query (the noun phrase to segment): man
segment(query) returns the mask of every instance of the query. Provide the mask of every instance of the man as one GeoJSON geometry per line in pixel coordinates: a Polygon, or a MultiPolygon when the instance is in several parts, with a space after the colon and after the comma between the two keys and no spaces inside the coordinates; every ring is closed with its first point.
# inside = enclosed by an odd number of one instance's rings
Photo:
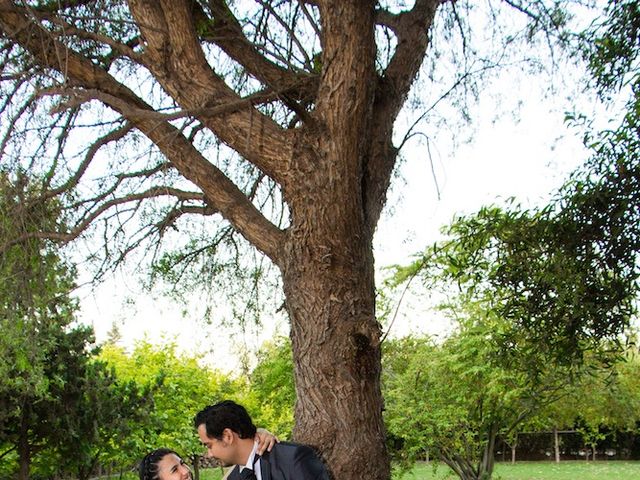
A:
{"type": "Polygon", "coordinates": [[[201,441],[207,450],[207,456],[217,459],[222,466],[236,465],[228,476],[228,480],[329,480],[329,474],[323,463],[309,446],[285,442],[276,443],[270,452],[265,452],[262,456],[256,455],[257,445],[254,440],[256,428],[244,407],[228,399],[205,408],[195,416],[194,423],[201,441]]]}

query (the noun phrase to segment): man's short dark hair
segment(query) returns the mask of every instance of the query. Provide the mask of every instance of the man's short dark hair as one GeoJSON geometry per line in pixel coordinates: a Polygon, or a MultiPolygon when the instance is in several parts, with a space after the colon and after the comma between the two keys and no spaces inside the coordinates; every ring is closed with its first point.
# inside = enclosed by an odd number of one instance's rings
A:
{"type": "Polygon", "coordinates": [[[256,428],[249,415],[244,407],[230,400],[226,400],[206,407],[195,415],[194,424],[196,429],[203,424],[205,425],[207,436],[211,438],[221,439],[224,429],[228,428],[238,434],[240,438],[254,438],[256,433],[256,428]]]}

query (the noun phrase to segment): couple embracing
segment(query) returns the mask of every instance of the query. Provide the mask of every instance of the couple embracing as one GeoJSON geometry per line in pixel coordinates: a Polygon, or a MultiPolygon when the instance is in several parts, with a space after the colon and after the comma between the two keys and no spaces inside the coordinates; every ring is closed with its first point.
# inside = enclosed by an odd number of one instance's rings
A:
{"type": "MultiPolygon", "coordinates": [[[[257,430],[245,408],[228,399],[213,405],[207,406],[195,416],[194,425],[209,457],[216,459],[222,467],[235,466],[227,478],[231,480],[330,480],[327,469],[312,448],[305,445],[286,442],[275,443],[272,435],[257,435],[257,430]]],[[[142,461],[139,468],[140,480],[191,480],[191,472],[179,455],[172,450],[161,448],[149,453],[142,461]]]]}

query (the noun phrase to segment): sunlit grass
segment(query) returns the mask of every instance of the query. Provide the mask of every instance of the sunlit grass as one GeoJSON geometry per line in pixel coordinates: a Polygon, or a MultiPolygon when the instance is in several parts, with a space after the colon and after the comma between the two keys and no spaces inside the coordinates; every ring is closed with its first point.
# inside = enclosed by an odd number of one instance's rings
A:
{"type": "MultiPolygon", "coordinates": [[[[554,462],[535,462],[497,463],[493,478],[495,480],[600,480],[604,479],[627,480],[640,480],[640,462],[612,461],[591,462],[581,461],[564,461],[558,464],[554,462]]],[[[401,480],[441,480],[458,478],[444,465],[440,465],[434,473],[432,465],[422,463],[417,465],[414,469],[403,476],[401,480]]]]}
{"type": "MultiPolygon", "coordinates": [[[[495,470],[493,480],[606,480],[610,479],[619,480],[640,480],[640,462],[614,461],[598,461],[594,462],[578,461],[564,461],[559,464],[552,462],[539,461],[535,462],[497,463],[495,470]]],[[[404,475],[400,480],[454,480],[458,478],[443,464],[439,465],[435,473],[432,464],[419,463],[412,471],[404,475]]],[[[220,468],[214,469],[201,469],[200,474],[200,480],[220,480],[223,474],[220,468]]],[[[123,480],[138,480],[138,476],[131,473],[123,475],[123,480]]]]}

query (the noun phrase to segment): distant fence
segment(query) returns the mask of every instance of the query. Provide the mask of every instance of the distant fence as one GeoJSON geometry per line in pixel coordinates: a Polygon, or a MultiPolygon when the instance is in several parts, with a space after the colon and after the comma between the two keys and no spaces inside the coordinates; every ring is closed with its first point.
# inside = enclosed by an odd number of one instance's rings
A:
{"type": "MultiPolygon", "coordinates": [[[[596,443],[595,454],[596,460],[640,460],[640,434],[635,432],[607,432],[604,439],[596,443]]],[[[517,442],[515,446],[515,460],[555,460],[556,452],[556,444],[554,432],[526,432],[518,435],[517,442]]],[[[584,460],[593,459],[593,451],[591,447],[585,444],[583,437],[578,431],[557,431],[559,460],[584,460]]],[[[511,446],[501,439],[497,444],[495,459],[501,461],[511,461],[513,452],[511,446]]]]}

